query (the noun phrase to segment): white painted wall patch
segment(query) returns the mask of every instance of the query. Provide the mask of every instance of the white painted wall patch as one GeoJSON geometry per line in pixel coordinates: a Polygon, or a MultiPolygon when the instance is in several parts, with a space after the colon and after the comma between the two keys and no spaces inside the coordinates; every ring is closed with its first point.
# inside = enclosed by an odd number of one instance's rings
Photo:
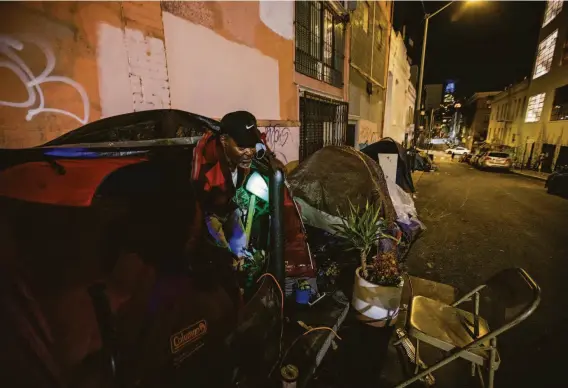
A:
{"type": "Polygon", "coordinates": [[[124,32],[119,28],[106,24],[100,24],[99,28],[97,60],[99,75],[99,93],[101,102],[102,118],[136,111],[170,108],[170,92],[164,43],[159,39],[145,36],[141,31],[127,28],[124,32]]]}
{"type": "Polygon", "coordinates": [[[261,21],[269,28],[276,33],[286,39],[291,40],[294,36],[294,1],[260,1],[260,5],[259,9],[261,21]]]}
{"type": "Polygon", "coordinates": [[[220,118],[229,112],[237,110],[248,110],[260,120],[280,120],[279,69],[277,60],[263,54],[258,50],[228,40],[206,27],[189,22],[170,13],[164,11],[163,16],[167,62],[170,81],[171,101],[172,108],[184,110],[214,118],[220,118]]]}

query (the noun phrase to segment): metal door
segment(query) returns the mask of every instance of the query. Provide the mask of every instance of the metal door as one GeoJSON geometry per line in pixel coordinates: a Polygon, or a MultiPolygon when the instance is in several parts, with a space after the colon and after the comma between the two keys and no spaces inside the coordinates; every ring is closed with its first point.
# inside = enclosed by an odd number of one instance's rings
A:
{"type": "Polygon", "coordinates": [[[548,172],[548,173],[552,172],[552,164],[556,146],[552,144],[543,144],[542,146],[542,150],[541,152],[545,154],[545,157],[542,163],[542,167],[541,171],[544,172],[548,172]]]}
{"type": "Polygon", "coordinates": [[[355,145],[355,140],[356,124],[348,124],[347,128],[346,141],[346,145],[348,145],[354,147],[355,145]]]}

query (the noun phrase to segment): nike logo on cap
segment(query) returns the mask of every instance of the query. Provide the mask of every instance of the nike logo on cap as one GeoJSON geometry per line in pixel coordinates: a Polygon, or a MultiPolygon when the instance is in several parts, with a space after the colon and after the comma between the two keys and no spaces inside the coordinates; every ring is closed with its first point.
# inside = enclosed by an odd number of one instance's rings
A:
{"type": "Polygon", "coordinates": [[[247,124],[246,129],[250,129],[254,127],[254,124],[249,126],[247,124]]]}

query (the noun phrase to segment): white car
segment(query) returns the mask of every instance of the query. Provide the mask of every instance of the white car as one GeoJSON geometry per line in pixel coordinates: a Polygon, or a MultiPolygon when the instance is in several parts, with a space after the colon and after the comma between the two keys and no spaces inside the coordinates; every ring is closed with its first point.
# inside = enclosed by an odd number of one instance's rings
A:
{"type": "Polygon", "coordinates": [[[507,153],[503,152],[488,152],[479,157],[477,162],[477,166],[481,169],[501,169],[510,170],[512,164],[512,160],[511,156],[507,153]]]}
{"type": "Polygon", "coordinates": [[[451,148],[446,150],[446,152],[447,154],[462,155],[471,153],[472,152],[468,149],[464,147],[454,147],[456,148],[451,148]]]}

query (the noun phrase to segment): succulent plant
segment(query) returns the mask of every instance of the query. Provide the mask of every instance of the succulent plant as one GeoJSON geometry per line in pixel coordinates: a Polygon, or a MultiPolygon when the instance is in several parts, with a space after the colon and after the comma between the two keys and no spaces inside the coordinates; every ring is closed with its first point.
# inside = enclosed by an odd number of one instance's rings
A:
{"type": "Polygon", "coordinates": [[[378,252],[372,259],[369,268],[367,280],[375,284],[387,286],[396,286],[400,283],[401,275],[401,269],[397,257],[395,249],[387,252],[378,252]]]}

